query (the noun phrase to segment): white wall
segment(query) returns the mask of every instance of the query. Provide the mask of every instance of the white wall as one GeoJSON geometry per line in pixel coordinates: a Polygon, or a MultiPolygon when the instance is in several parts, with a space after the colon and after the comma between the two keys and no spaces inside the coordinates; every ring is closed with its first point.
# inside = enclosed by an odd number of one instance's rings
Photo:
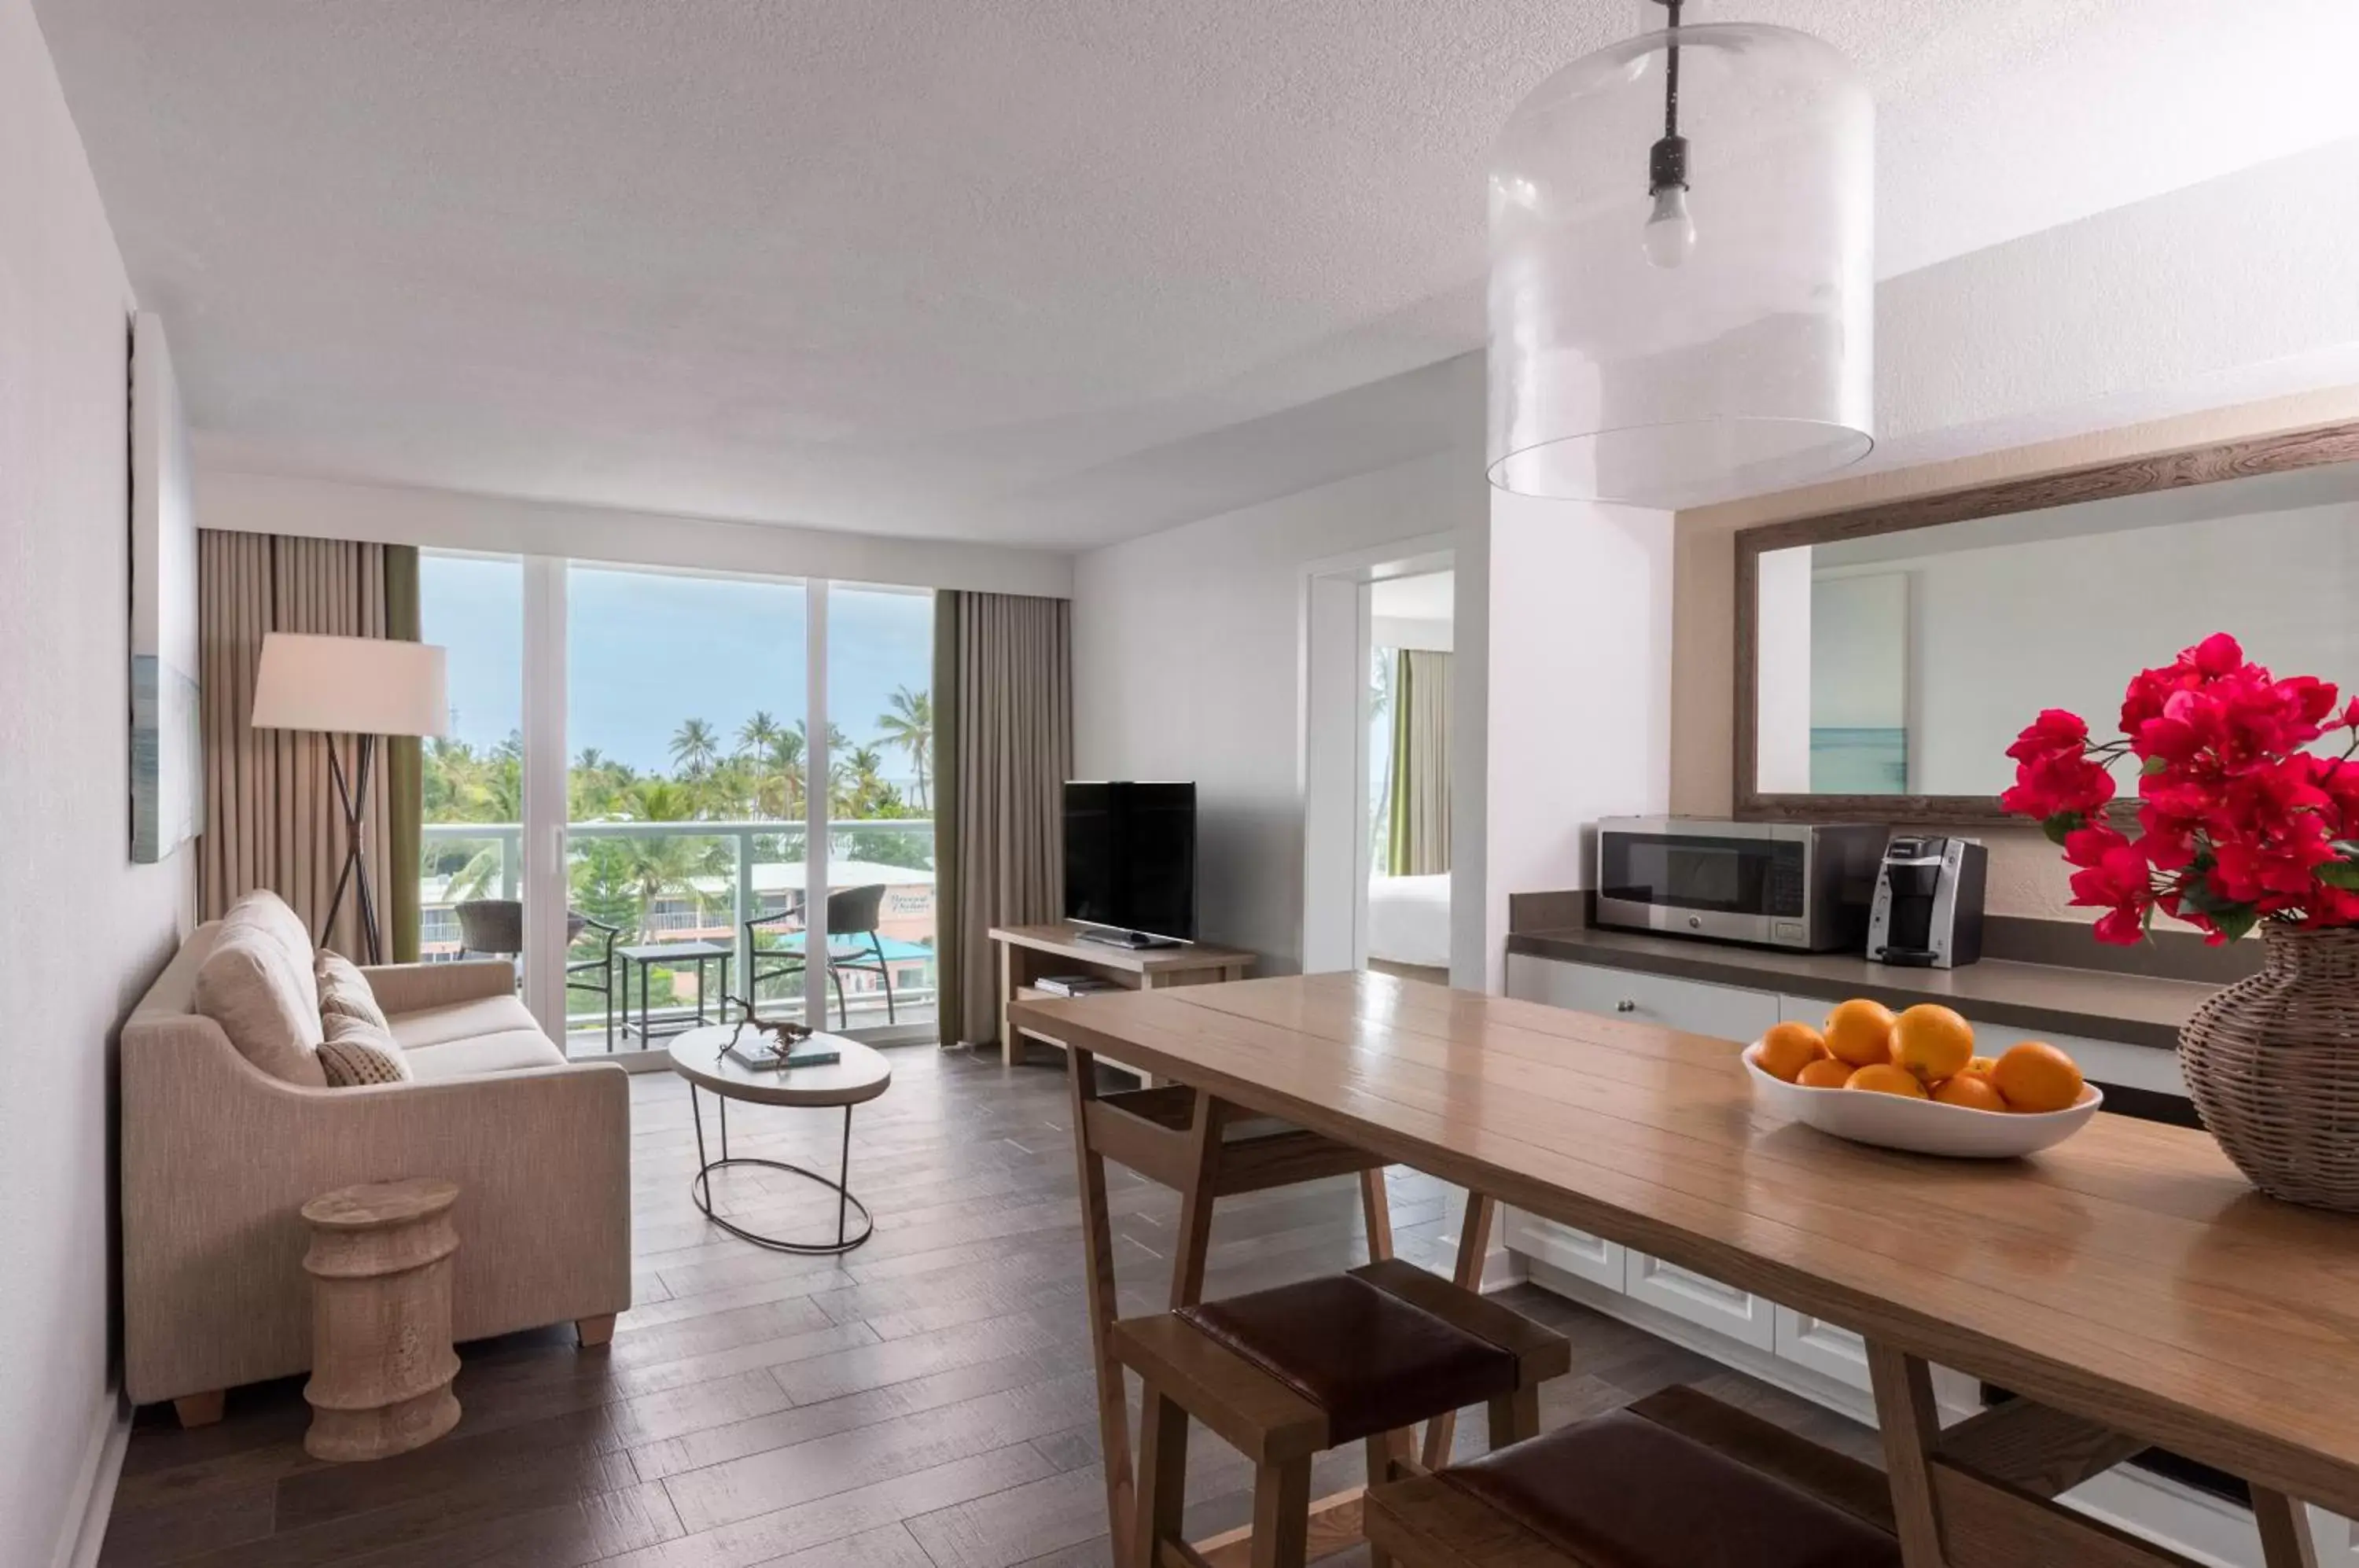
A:
{"type": "MultiPolygon", "coordinates": [[[[1076,768],[1085,778],[1192,779],[1200,783],[1200,935],[1259,953],[1265,973],[1292,973],[1301,965],[1304,858],[1300,715],[1304,566],[1377,546],[1445,533],[1471,542],[1486,528],[1486,485],[1472,441],[1456,452],[1366,474],[1079,556],[1073,577],[1076,768]]],[[[1467,692],[1462,657],[1455,696],[1467,692]]],[[[1478,382],[1469,409],[1480,410],[1478,382]]]]}
{"type": "MultiPolygon", "coordinates": [[[[1671,514],[1576,502],[1539,500],[1494,492],[1488,539],[1486,800],[1481,943],[1485,989],[1503,992],[1508,898],[1514,894],[1588,887],[1582,830],[1603,816],[1660,813],[1669,801],[1673,550],[1671,514]]],[[[1461,658],[1472,639],[1462,624],[1461,658]]]]}
{"type": "Polygon", "coordinates": [[[412,487],[202,468],[197,477],[197,508],[200,527],[723,572],[1061,597],[1071,592],[1071,559],[1067,553],[669,516],[412,487]]]}
{"type": "Polygon", "coordinates": [[[28,1],[0,0],[0,816],[11,828],[0,898],[0,946],[30,992],[0,1013],[0,1059],[10,1070],[0,1110],[0,1564],[45,1568],[76,1531],[113,1415],[112,1033],[173,948],[188,901],[188,851],[152,867],[129,863],[126,333],[133,296],[28,1]]]}

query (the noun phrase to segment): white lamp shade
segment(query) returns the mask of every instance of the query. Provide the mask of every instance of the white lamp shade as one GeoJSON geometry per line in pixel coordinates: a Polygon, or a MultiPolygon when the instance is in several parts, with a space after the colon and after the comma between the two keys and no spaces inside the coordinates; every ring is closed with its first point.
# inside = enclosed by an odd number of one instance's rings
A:
{"type": "Polygon", "coordinates": [[[259,661],[251,721],[253,727],[384,735],[440,736],[448,734],[446,653],[440,647],[399,640],[271,632],[266,635],[259,661]]]}
{"type": "Polygon", "coordinates": [[[1651,229],[1650,147],[1664,133],[1670,32],[1652,32],[1571,64],[1539,85],[1514,112],[1494,153],[1490,186],[1489,474],[1494,485],[1515,493],[1679,507],[1782,488],[1855,463],[1871,449],[1873,104],[1843,55],[1821,41],[1783,27],[1735,23],[1679,28],[1678,131],[1686,140],[1687,244],[1662,247],[1651,229]]]}

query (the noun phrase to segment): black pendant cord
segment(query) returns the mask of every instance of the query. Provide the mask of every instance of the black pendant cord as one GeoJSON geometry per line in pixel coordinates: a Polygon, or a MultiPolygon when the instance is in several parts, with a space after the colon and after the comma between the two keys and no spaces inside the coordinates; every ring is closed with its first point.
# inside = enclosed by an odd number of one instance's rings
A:
{"type": "Polygon", "coordinates": [[[1669,189],[1687,190],[1687,142],[1678,132],[1680,47],[1678,41],[1683,0],[1660,0],[1669,13],[1664,124],[1664,133],[1649,151],[1649,193],[1658,195],[1669,189]]]}

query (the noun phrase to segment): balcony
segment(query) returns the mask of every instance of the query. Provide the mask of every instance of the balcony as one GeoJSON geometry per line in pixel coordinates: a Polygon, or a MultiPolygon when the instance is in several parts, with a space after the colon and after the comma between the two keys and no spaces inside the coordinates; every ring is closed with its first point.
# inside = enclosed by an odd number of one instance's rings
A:
{"type": "MultiPolygon", "coordinates": [[[[582,822],[568,826],[568,873],[572,912],[616,927],[614,946],[709,942],[727,944],[733,955],[729,990],[744,996],[749,962],[758,962],[763,1011],[802,1018],[802,976],[791,971],[800,953],[805,835],[802,824],[772,821],[582,822]],[[746,922],[758,916],[788,916],[749,934],[746,922]]],[[[892,991],[875,970],[838,970],[831,998],[840,991],[842,1024],[832,1000],[823,1028],[930,1028],[936,1020],[934,842],[930,819],[834,822],[831,826],[830,890],[882,886],[875,936],[832,932],[831,950],[874,964],[881,948],[892,991]]],[[[473,898],[516,898],[522,870],[522,827],[516,823],[426,823],[420,867],[420,959],[452,961],[462,954],[457,905],[473,898]]],[[[640,1049],[639,1038],[622,1034],[622,976],[614,975],[612,1000],[578,987],[568,991],[567,1051],[575,1057],[599,1056],[614,1051],[640,1049]]],[[[657,969],[648,977],[649,1023],[658,1034],[696,1017],[696,971],[657,969]]],[[[568,966],[597,963],[606,949],[603,931],[583,928],[568,953],[568,966]]],[[[718,965],[707,971],[707,1017],[718,1002],[718,965]]],[[[630,965],[629,1015],[637,1018],[638,967],[630,965]]]]}

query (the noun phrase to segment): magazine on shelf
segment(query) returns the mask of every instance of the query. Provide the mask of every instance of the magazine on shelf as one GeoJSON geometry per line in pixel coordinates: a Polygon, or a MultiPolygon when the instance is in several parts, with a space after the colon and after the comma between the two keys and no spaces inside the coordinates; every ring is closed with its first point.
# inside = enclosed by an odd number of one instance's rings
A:
{"type": "Polygon", "coordinates": [[[1033,982],[1036,988],[1063,996],[1078,996],[1120,989],[1118,983],[1100,976],[1076,975],[1041,977],[1033,982]]]}

